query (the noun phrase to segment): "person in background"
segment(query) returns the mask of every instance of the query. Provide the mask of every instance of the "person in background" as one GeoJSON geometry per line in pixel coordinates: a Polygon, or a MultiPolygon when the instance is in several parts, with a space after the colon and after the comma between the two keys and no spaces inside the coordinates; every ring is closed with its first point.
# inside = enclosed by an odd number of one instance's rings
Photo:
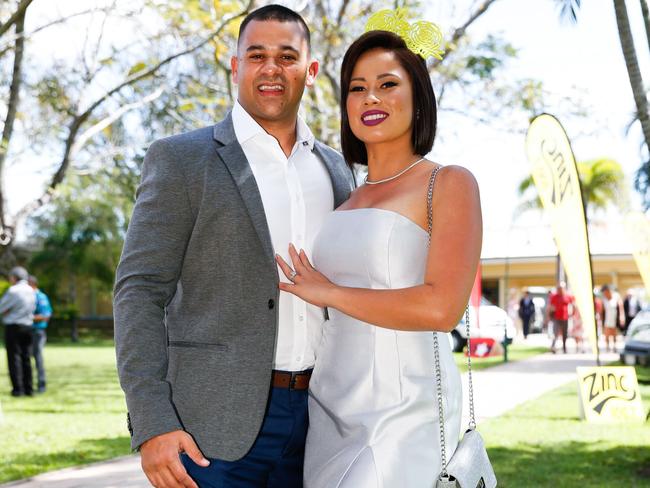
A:
{"type": "Polygon", "coordinates": [[[599,293],[598,289],[594,289],[594,300],[595,318],[598,332],[599,336],[603,334],[604,308],[603,300],[599,293]]]}
{"type": "Polygon", "coordinates": [[[623,303],[619,295],[616,291],[612,291],[608,285],[602,285],[601,292],[603,296],[604,312],[604,318],[603,327],[607,351],[615,352],[616,339],[618,332],[618,328],[624,326],[624,316],[623,303]]]}
{"type": "Polygon", "coordinates": [[[568,322],[571,312],[571,307],[574,301],[573,296],[566,291],[566,283],[560,282],[555,293],[550,296],[550,317],[553,323],[554,336],[551,346],[551,352],[555,353],[555,345],[558,335],[562,337],[563,352],[566,353],[566,342],[568,330],[568,322]]]}
{"type": "Polygon", "coordinates": [[[584,328],[582,319],[579,311],[577,307],[574,307],[572,316],[572,320],[571,335],[575,341],[576,345],[576,352],[581,353],[585,353],[584,342],[584,328]]]}
{"type": "Polygon", "coordinates": [[[5,345],[7,353],[8,366],[12,387],[11,396],[31,396],[33,392],[31,361],[32,331],[33,316],[36,300],[34,291],[28,283],[28,272],[22,267],[15,267],[10,270],[9,281],[11,285],[0,300],[0,312],[5,328],[5,345]]]}
{"type": "Polygon", "coordinates": [[[549,338],[553,336],[552,331],[551,308],[551,297],[556,290],[552,289],[548,290],[543,309],[543,329],[546,333],[549,338]]]}
{"type": "Polygon", "coordinates": [[[43,350],[47,339],[46,332],[47,327],[52,314],[52,308],[49,299],[45,293],[38,288],[38,280],[34,275],[29,275],[28,282],[36,294],[36,303],[33,320],[32,331],[33,338],[32,351],[35,361],[37,372],[37,390],[40,394],[46,391],[46,377],[43,356],[43,350]]]}
{"type": "Polygon", "coordinates": [[[625,334],[631,322],[640,310],[641,309],[639,301],[637,297],[633,293],[629,289],[624,300],[623,305],[625,317],[625,321],[623,333],[625,334]]]}
{"type": "Polygon", "coordinates": [[[525,291],[524,297],[520,301],[518,314],[522,321],[524,338],[526,339],[529,333],[531,320],[535,315],[535,306],[528,290],[525,291]]]}

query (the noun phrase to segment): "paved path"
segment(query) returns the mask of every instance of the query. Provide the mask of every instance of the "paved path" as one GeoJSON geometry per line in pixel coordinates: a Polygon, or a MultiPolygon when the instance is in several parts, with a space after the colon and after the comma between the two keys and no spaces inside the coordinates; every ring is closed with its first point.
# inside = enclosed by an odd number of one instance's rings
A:
{"type": "Polygon", "coordinates": [[[29,479],[0,485],[0,487],[41,488],[147,488],[151,487],[140,468],[140,461],[139,456],[127,456],[104,462],[60,470],[42,474],[29,479]]]}
{"type": "MultiPolygon", "coordinates": [[[[499,416],[525,402],[537,398],[545,393],[571,381],[576,381],[576,367],[583,366],[596,366],[595,357],[591,354],[556,354],[546,353],[524,360],[506,363],[473,373],[473,378],[475,402],[475,410],[478,424],[484,420],[499,416]]],[[[467,395],[468,388],[467,373],[462,377],[464,393],[463,425],[467,425],[468,413],[468,406],[467,395]]],[[[601,365],[619,360],[618,354],[610,353],[600,354],[601,365]]]]}
{"type": "MultiPolygon", "coordinates": [[[[556,354],[546,353],[521,361],[507,363],[474,373],[475,404],[478,422],[500,415],[522,403],[538,397],[551,390],[575,379],[575,367],[580,366],[595,366],[595,358],[590,354],[556,354]]],[[[140,469],[139,456],[128,456],[105,462],[41,474],[29,479],[0,485],[0,488],[145,488],[151,487],[140,469]]],[[[538,335],[529,337],[528,345],[548,345],[546,337],[538,335]]],[[[618,354],[601,354],[602,364],[618,360],[618,354]]],[[[464,410],[467,410],[467,375],[463,374],[464,393],[464,410]]],[[[463,426],[467,424],[467,412],[464,412],[463,426]]]]}

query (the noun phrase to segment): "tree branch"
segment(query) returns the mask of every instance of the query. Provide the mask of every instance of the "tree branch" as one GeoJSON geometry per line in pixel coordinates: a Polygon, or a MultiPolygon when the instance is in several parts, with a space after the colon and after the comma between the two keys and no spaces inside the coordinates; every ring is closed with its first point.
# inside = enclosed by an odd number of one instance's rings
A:
{"type": "Polygon", "coordinates": [[[20,21],[21,17],[24,24],[24,17],[26,10],[32,2],[34,0],[21,0],[15,12],[11,16],[6,23],[0,25],[0,37],[15,24],[16,24],[20,21]]]}
{"type": "MultiPolygon", "coordinates": [[[[81,127],[98,107],[124,87],[130,86],[143,79],[152,76],[161,68],[178,58],[196,51],[209,42],[213,38],[219,35],[226,26],[234,20],[247,14],[254,4],[254,0],[249,0],[248,4],[241,12],[224,18],[220,26],[202,41],[189,48],[169,56],[151,67],[134,73],[93,102],[86,110],[74,117],[69,127],[69,132],[65,144],[64,153],[61,161],[46,190],[42,196],[20,209],[14,220],[14,228],[31,213],[49,201],[55,189],[63,180],[75,151],[80,147],[76,142],[81,127]]],[[[111,123],[120,118],[116,117],[111,123]]]]}
{"type": "Polygon", "coordinates": [[[97,12],[109,12],[111,8],[105,7],[95,8],[86,10],[71,14],[69,16],[56,19],[40,26],[29,32],[24,32],[20,34],[15,34],[11,36],[7,36],[0,45],[0,58],[10,50],[13,49],[15,42],[19,36],[28,39],[39,32],[52,26],[66,22],[73,18],[97,12]]]}
{"type": "MultiPolygon", "coordinates": [[[[125,105],[93,125],[76,138],[67,152],[68,156],[68,160],[72,160],[81,148],[93,137],[104,129],[112,124],[127,112],[141,107],[151,102],[160,96],[163,92],[163,88],[161,87],[151,94],[136,102],[125,105]]],[[[45,193],[38,199],[25,206],[16,214],[15,220],[16,224],[25,218],[32,212],[39,208],[50,200],[55,188],[62,180],[65,175],[63,172],[57,182],[53,179],[45,193]]]]}
{"type": "Polygon", "coordinates": [[[650,53],[650,12],[648,6],[647,0],[640,0],[641,9],[645,28],[648,45],[649,51],[650,53]]]}
{"type": "MultiPolygon", "coordinates": [[[[466,32],[470,25],[486,12],[489,7],[497,0],[486,0],[480,4],[463,25],[455,29],[451,39],[446,44],[443,56],[443,60],[447,55],[456,50],[459,40],[465,36],[466,32]]],[[[430,72],[441,63],[441,60],[435,58],[429,65],[429,70],[430,72]]]]}

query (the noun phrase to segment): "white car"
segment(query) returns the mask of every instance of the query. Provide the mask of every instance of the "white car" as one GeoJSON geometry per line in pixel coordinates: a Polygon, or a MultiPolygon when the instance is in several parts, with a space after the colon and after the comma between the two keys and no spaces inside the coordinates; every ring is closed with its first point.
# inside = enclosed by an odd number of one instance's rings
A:
{"type": "Polygon", "coordinates": [[[625,345],[623,350],[620,355],[620,358],[623,363],[631,366],[637,364],[646,365],[650,364],[650,310],[646,309],[638,313],[629,325],[625,337],[625,345]]]}
{"type": "MultiPolygon", "coordinates": [[[[476,311],[475,307],[469,306],[470,320],[470,330],[471,338],[492,338],[501,343],[505,341],[508,345],[516,335],[516,329],[512,319],[507,315],[506,311],[499,307],[494,305],[482,296],[478,312],[478,323],[476,317],[476,311]]],[[[454,330],[450,334],[450,339],[453,351],[458,352],[462,351],[466,344],[467,338],[465,320],[464,316],[454,330]]]]}

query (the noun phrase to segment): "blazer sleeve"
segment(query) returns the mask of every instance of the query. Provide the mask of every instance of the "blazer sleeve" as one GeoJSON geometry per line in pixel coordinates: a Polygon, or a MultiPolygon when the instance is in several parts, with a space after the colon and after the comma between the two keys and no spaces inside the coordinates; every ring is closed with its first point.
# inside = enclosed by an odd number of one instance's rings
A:
{"type": "Polygon", "coordinates": [[[172,145],[167,140],[155,141],[147,152],[143,163],[141,182],[136,193],[136,200],[117,271],[114,292],[114,325],[118,375],[126,397],[133,448],[137,449],[142,443],[154,436],[183,428],[171,399],[171,390],[166,378],[168,361],[165,319],[165,308],[174,295],[194,222],[181,161],[175,157],[172,145]]]}

